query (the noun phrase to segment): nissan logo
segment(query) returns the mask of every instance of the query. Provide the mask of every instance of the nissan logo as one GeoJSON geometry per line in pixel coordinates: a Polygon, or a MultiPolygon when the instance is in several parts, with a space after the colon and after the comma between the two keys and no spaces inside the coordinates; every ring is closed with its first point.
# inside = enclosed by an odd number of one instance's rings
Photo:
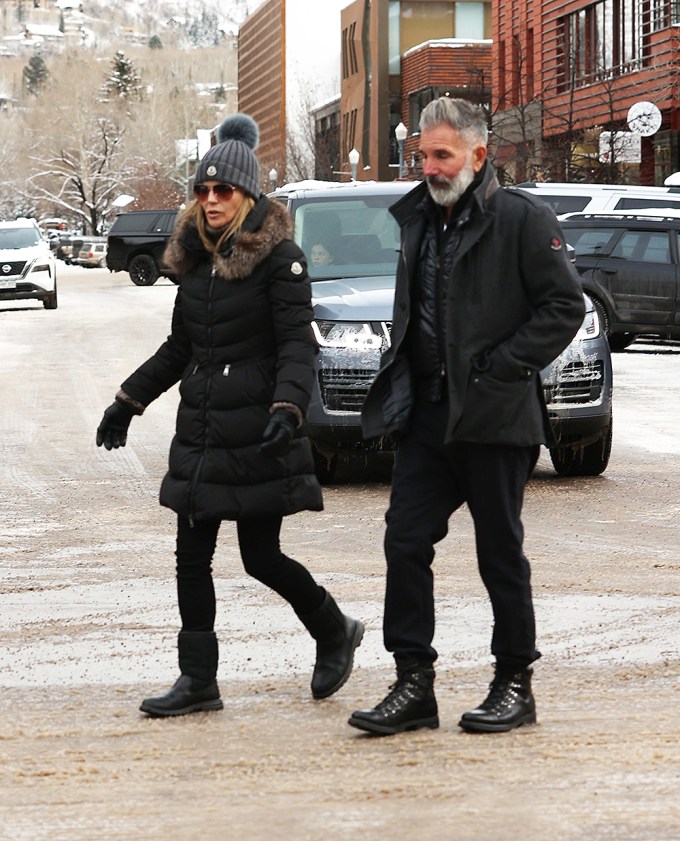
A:
{"type": "Polygon", "coordinates": [[[8,264],[4,264],[3,266],[2,264],[2,271],[4,274],[8,274],[12,271],[12,267],[8,264]]]}

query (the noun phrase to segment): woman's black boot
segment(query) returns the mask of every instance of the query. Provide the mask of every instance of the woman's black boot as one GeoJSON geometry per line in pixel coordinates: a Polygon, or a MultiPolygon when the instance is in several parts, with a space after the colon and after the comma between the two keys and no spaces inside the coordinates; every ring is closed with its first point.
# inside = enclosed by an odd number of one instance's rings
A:
{"type": "Polygon", "coordinates": [[[316,661],[311,683],[312,696],[316,699],[323,699],[338,691],[345,683],[351,674],[355,649],[360,645],[364,632],[364,624],[343,614],[330,594],[326,592],[323,603],[310,614],[299,617],[317,644],[316,661]]]}
{"type": "Polygon", "coordinates": [[[170,690],[165,695],[145,699],[139,709],[153,717],[176,716],[194,712],[213,710],[221,710],[223,706],[216,680],[218,661],[218,642],[214,632],[187,632],[181,631],[178,636],[178,650],[181,675],[170,690]]]}

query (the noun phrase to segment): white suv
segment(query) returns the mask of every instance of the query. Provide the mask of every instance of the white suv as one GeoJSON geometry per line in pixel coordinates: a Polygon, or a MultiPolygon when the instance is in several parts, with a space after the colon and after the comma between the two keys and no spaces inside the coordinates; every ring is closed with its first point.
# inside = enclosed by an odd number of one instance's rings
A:
{"type": "Polygon", "coordinates": [[[37,299],[42,301],[45,309],[57,309],[57,301],[56,260],[34,219],[21,218],[14,221],[0,221],[0,301],[11,300],[37,299]]]}

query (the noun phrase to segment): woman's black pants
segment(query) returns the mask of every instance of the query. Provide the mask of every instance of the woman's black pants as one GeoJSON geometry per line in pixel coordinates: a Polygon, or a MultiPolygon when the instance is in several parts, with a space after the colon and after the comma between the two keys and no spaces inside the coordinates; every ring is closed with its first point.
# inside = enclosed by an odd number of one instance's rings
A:
{"type": "MultiPolygon", "coordinates": [[[[304,566],[281,552],[279,539],[282,522],[281,516],[262,516],[236,520],[239,547],[245,571],[287,600],[298,615],[305,615],[320,607],[326,592],[318,585],[304,566]]],[[[212,571],[212,563],[221,522],[220,520],[196,521],[192,527],[186,517],[178,516],[176,555],[178,601],[183,631],[200,632],[213,631],[216,613],[216,602],[212,571]]]]}
{"type": "Polygon", "coordinates": [[[492,604],[494,623],[490,649],[501,669],[523,668],[541,656],[535,647],[535,626],[529,563],[523,552],[523,526],[520,518],[525,486],[538,458],[539,448],[465,443],[443,444],[448,408],[446,403],[418,404],[411,431],[398,447],[393,473],[391,498],[386,517],[385,547],[387,570],[384,622],[384,640],[387,650],[394,653],[398,669],[416,664],[431,665],[438,655],[432,645],[435,623],[432,565],[435,545],[447,535],[449,517],[466,502],[474,522],[478,568],[492,604]]]}

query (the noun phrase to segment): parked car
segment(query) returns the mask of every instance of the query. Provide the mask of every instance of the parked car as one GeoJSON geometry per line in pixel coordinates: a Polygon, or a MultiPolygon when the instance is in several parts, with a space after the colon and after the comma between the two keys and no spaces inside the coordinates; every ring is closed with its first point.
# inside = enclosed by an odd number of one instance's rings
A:
{"type": "Polygon", "coordinates": [[[34,299],[41,300],[45,309],[56,309],[58,304],[57,293],[56,259],[35,220],[23,218],[15,221],[0,221],[0,301],[34,299]]]}
{"type": "Polygon", "coordinates": [[[82,242],[82,235],[72,232],[60,232],[57,239],[56,244],[53,248],[56,258],[61,260],[67,264],[70,264],[74,255],[77,259],[78,253],[73,254],[73,245],[78,239],[78,247],[82,242]]]}
{"type": "MultiPolygon", "coordinates": [[[[415,186],[412,182],[354,182],[344,183],[302,182],[281,187],[270,195],[285,205],[294,218],[295,239],[309,257],[320,242],[331,255],[332,262],[309,264],[315,318],[313,328],[321,349],[317,359],[317,385],[307,415],[307,430],[314,448],[317,472],[321,481],[332,481],[339,457],[352,451],[391,450],[394,445],[388,440],[363,441],[360,426],[360,411],[369,387],[378,369],[383,351],[389,346],[399,231],[388,209],[402,194],[415,186]]],[[[548,409],[558,443],[549,452],[556,471],[562,475],[598,475],[607,468],[612,444],[612,374],[610,350],[594,306],[586,297],[587,311],[583,324],[571,344],[541,375],[548,409]]]]}
{"type": "Polygon", "coordinates": [[[85,239],[78,253],[77,260],[71,262],[76,262],[80,265],[89,268],[105,266],[107,244],[105,239],[99,240],[85,239]]]}
{"type": "Polygon", "coordinates": [[[581,276],[584,288],[593,300],[612,350],[621,350],[630,345],[637,335],[648,334],[664,338],[680,338],[680,210],[671,209],[657,211],[645,210],[599,214],[569,214],[560,218],[566,240],[575,248],[575,265],[581,276]]]}
{"type": "Polygon", "coordinates": [[[557,215],[576,212],[599,213],[604,212],[634,210],[645,208],[666,208],[673,207],[680,210],[680,187],[653,187],[634,185],[614,185],[574,183],[524,182],[515,187],[532,194],[551,206],[557,215]]]}
{"type": "Polygon", "coordinates": [[[168,238],[174,226],[177,214],[177,210],[145,210],[124,212],[117,216],[108,234],[107,243],[106,266],[112,272],[127,271],[135,285],[146,286],[154,284],[161,275],[174,281],[174,276],[162,262],[162,255],[168,238]]]}

